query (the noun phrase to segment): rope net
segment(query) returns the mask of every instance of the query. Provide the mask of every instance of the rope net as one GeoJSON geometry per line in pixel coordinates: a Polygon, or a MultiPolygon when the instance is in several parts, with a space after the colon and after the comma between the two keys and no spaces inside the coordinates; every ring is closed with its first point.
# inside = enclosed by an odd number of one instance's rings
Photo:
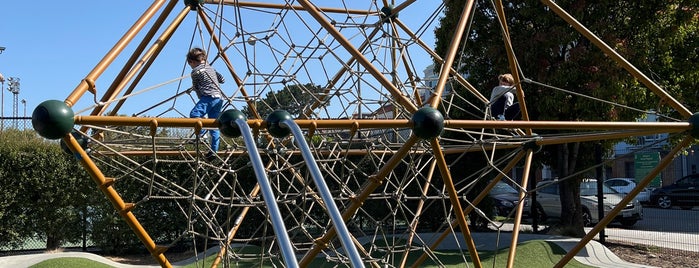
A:
{"type": "MultiPolygon", "coordinates": [[[[498,177],[526,195],[527,187],[509,176],[512,162],[519,164],[524,145],[559,136],[526,135],[519,129],[482,127],[476,128],[446,127],[438,141],[439,153],[429,140],[412,139],[411,125],[402,122],[411,119],[416,109],[436,96],[434,86],[440,71],[422,71],[437,56],[421,38],[431,34],[444,7],[441,3],[420,4],[418,12],[407,13],[413,6],[407,5],[402,13],[422,16],[403,20],[392,15],[381,1],[340,1],[329,7],[318,5],[316,18],[292,0],[260,5],[211,1],[190,12],[194,19],[190,46],[202,47],[209,52],[209,63],[226,76],[228,82],[223,84],[224,110],[237,109],[258,122],[277,108],[288,111],[293,118],[344,122],[358,120],[398,122],[388,127],[322,127],[305,129],[307,142],[340,211],[346,213],[345,222],[365,264],[375,267],[401,267],[412,264],[421,254],[428,258],[424,264],[442,266],[455,261],[440,250],[456,251],[461,262],[472,261],[450,194],[450,188],[455,189],[461,207],[472,212],[467,214],[469,223],[503,231],[503,218],[514,218],[515,209],[505,215],[470,207],[483,188],[477,188],[498,177]],[[484,162],[483,169],[467,174],[453,164],[465,159],[484,162]],[[451,242],[433,245],[443,234],[451,242]],[[450,174],[439,171],[442,162],[450,174]],[[443,180],[448,176],[454,182],[450,185],[443,180]],[[326,28],[320,21],[326,21],[333,28],[326,28]]],[[[105,176],[113,180],[112,186],[126,202],[134,203],[135,218],[157,217],[159,224],[174,226],[167,234],[148,233],[157,244],[168,247],[181,243],[193,244],[195,260],[210,266],[212,256],[229,265],[259,263],[284,266],[275,233],[243,140],[239,137],[222,137],[220,148],[213,160],[203,157],[210,149],[209,139],[196,137],[198,126],[152,127],[125,124],[118,126],[86,124],[80,134],[90,139],[89,156],[105,176]],[[162,208],[162,215],[139,215],[140,207],[162,208]]],[[[325,206],[293,136],[275,138],[261,125],[252,124],[257,146],[295,253],[301,260],[312,259],[313,265],[325,262],[341,267],[350,261],[336,235],[325,206]]],[[[133,117],[186,118],[197,99],[188,89],[189,78],[183,64],[181,75],[172,80],[90,105],[83,112],[123,102],[121,109],[133,111],[133,117]]],[[[438,110],[448,119],[449,111],[460,110],[475,120],[494,121],[487,113],[488,100],[476,91],[455,91],[457,87],[472,88],[459,73],[451,73],[438,110]]],[[[116,112],[103,109],[96,116],[112,116],[116,112]]]]}

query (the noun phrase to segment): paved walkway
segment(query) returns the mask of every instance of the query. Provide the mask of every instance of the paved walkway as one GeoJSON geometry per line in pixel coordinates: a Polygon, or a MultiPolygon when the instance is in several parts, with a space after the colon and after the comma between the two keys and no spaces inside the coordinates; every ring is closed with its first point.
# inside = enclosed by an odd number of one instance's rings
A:
{"type": "MultiPolygon", "coordinates": [[[[14,268],[27,267],[52,258],[73,257],[85,258],[101,262],[117,268],[153,268],[159,266],[147,265],[128,265],[115,262],[98,255],[90,253],[78,252],[64,252],[60,253],[47,253],[0,257],[0,268],[10,267],[14,268]]],[[[585,248],[578,253],[575,259],[584,264],[596,267],[605,268],[627,267],[628,268],[642,268],[640,267],[652,268],[652,266],[630,263],[621,259],[608,249],[598,242],[594,240],[587,244],[585,248]]],[[[511,239],[510,233],[501,233],[498,238],[498,233],[472,233],[475,245],[478,250],[492,250],[505,248],[509,247],[511,239]]],[[[559,236],[555,236],[532,234],[519,234],[519,243],[531,240],[542,240],[550,241],[555,243],[565,250],[568,251],[576,245],[579,239],[559,236]]],[[[454,239],[448,238],[443,241],[438,249],[448,249],[457,247],[458,243],[454,239]]],[[[428,238],[432,234],[421,234],[421,237],[428,238]]],[[[188,261],[184,261],[173,265],[184,265],[188,261]]],[[[461,237],[460,245],[464,245],[463,237],[461,237]]],[[[434,234],[435,238],[440,234],[434,234]]]]}

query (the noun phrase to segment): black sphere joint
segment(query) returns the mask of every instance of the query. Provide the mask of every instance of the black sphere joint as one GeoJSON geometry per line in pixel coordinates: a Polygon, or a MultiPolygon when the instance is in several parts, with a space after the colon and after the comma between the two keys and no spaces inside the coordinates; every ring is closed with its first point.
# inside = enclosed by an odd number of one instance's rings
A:
{"type": "Polygon", "coordinates": [[[217,120],[219,124],[219,129],[224,136],[229,137],[238,137],[242,135],[241,130],[235,121],[239,119],[247,121],[245,114],[241,110],[230,109],[232,110],[227,110],[220,114],[217,120]]]}
{"type": "Polygon", "coordinates": [[[396,12],[394,12],[394,6],[392,5],[388,5],[390,6],[386,6],[382,7],[380,11],[381,11],[380,16],[382,20],[385,20],[385,22],[388,22],[387,18],[394,19],[398,17],[398,13],[396,12]]]}
{"type": "Polygon", "coordinates": [[[287,111],[281,110],[276,110],[266,117],[266,121],[268,132],[274,137],[278,138],[282,138],[288,136],[291,132],[291,130],[285,127],[281,126],[281,122],[288,119],[291,119],[291,115],[287,111]]]}
{"type": "Polygon", "coordinates": [[[690,130],[690,134],[693,138],[698,139],[699,139],[699,113],[694,113],[688,120],[688,121],[690,124],[691,128],[690,130]]]}
{"type": "Polygon", "coordinates": [[[427,106],[419,109],[420,110],[416,111],[412,118],[413,126],[413,131],[416,136],[422,139],[431,139],[439,136],[442,132],[444,128],[444,119],[441,113],[437,110],[431,107],[427,106]]]}
{"type": "Polygon", "coordinates": [[[185,5],[190,7],[190,10],[194,11],[198,9],[204,2],[204,0],[184,0],[184,3],[185,5]]]}
{"type": "Polygon", "coordinates": [[[36,132],[43,137],[49,139],[58,139],[63,137],[72,131],[74,124],[74,113],[70,107],[64,102],[56,100],[47,100],[38,105],[33,112],[32,117],[32,125],[36,132]]]}

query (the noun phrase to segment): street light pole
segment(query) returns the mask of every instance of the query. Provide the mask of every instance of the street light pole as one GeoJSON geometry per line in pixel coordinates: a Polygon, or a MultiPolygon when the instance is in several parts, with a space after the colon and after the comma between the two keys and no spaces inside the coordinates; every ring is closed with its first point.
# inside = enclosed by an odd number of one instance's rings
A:
{"type": "Polygon", "coordinates": [[[26,113],[26,99],[22,99],[21,102],[23,106],[23,129],[26,130],[26,123],[27,119],[26,118],[27,114],[26,113]]]}
{"type": "MultiPolygon", "coordinates": [[[[9,91],[14,94],[13,95],[13,118],[14,116],[16,121],[17,120],[18,114],[18,95],[20,91],[20,82],[19,84],[20,79],[16,77],[11,77],[7,80],[9,81],[8,87],[8,91],[9,91]]],[[[13,127],[18,128],[18,123],[17,125],[15,120],[15,126],[13,127]]]]}
{"type": "MultiPolygon", "coordinates": [[[[0,131],[4,130],[4,83],[5,79],[3,75],[0,73],[0,84],[2,85],[0,88],[0,96],[0,131]]],[[[0,54],[2,54],[6,48],[2,46],[0,46],[0,54]]]]}
{"type": "MultiPolygon", "coordinates": [[[[4,76],[0,73],[0,85],[1,83],[0,92],[0,131],[4,130],[4,84],[5,80],[4,76]]],[[[1,50],[0,52],[1,54],[1,50]]]]}

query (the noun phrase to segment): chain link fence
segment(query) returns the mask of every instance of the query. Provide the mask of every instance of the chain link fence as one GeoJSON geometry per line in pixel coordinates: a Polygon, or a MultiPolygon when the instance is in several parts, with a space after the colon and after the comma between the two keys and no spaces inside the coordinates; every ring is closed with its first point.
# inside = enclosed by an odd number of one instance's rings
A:
{"type": "Polygon", "coordinates": [[[32,129],[32,126],[31,117],[0,117],[0,131],[3,131],[9,129],[17,129],[19,130],[32,129]]]}

